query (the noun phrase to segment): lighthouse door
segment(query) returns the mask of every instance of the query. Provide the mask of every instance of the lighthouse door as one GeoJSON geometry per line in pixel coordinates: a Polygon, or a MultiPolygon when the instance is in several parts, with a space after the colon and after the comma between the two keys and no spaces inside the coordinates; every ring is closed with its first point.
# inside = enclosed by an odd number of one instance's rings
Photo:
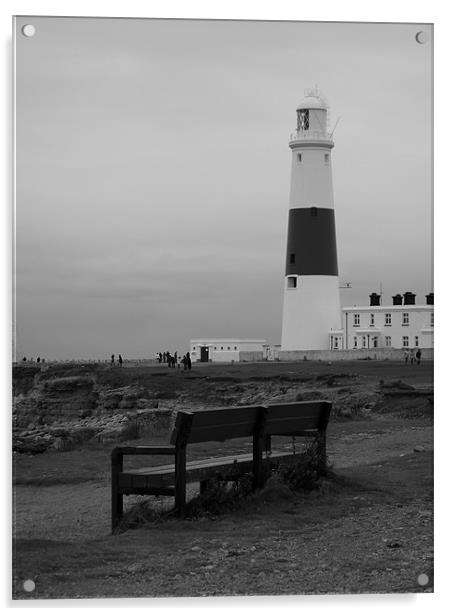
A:
{"type": "Polygon", "coordinates": [[[202,346],[200,349],[200,361],[203,362],[208,362],[209,360],[209,347],[207,346],[202,346]]]}

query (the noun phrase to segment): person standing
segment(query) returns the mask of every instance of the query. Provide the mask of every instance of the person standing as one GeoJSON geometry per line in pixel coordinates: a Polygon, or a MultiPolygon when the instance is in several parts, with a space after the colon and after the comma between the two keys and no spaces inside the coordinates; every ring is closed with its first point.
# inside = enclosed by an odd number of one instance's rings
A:
{"type": "Polygon", "coordinates": [[[419,348],[416,353],[416,358],[418,366],[419,365],[421,360],[421,351],[419,348]]]}
{"type": "Polygon", "coordinates": [[[111,356],[111,365],[114,365],[115,361],[115,356],[113,353],[111,356]]]}
{"type": "Polygon", "coordinates": [[[410,361],[411,365],[413,365],[415,360],[415,353],[414,348],[410,350],[410,361]]]}
{"type": "Polygon", "coordinates": [[[188,351],[186,354],[186,361],[188,370],[191,370],[191,363],[192,365],[190,354],[188,351]]]}
{"type": "Polygon", "coordinates": [[[120,367],[122,367],[123,361],[121,354],[119,354],[118,357],[118,362],[120,367]]]}

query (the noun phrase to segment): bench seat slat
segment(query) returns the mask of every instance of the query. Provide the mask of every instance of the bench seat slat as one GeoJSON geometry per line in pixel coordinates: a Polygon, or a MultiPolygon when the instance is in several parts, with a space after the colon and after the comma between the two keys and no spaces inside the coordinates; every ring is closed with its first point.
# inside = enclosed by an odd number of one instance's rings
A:
{"type": "MultiPolygon", "coordinates": [[[[212,476],[212,470],[221,473],[225,473],[229,470],[231,476],[235,474],[234,471],[238,470],[243,473],[252,471],[252,454],[241,454],[237,455],[224,456],[220,458],[197,460],[187,463],[187,481],[196,481],[201,480],[206,477],[212,476]]],[[[162,466],[142,468],[120,473],[118,480],[119,486],[121,490],[129,488],[153,488],[157,489],[174,485],[174,465],[162,465],[162,466]]],[[[284,451],[271,453],[273,454],[267,460],[271,463],[290,461],[302,454],[284,451]]]]}

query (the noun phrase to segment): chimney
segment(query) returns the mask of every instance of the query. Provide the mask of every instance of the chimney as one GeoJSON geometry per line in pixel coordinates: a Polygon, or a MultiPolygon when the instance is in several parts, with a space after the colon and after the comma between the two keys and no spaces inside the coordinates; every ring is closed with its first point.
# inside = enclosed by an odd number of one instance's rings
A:
{"type": "Polygon", "coordinates": [[[369,296],[370,298],[370,306],[380,306],[380,299],[382,297],[378,294],[374,292],[369,296]]]}
{"type": "Polygon", "coordinates": [[[394,296],[393,297],[393,305],[402,305],[402,295],[398,294],[394,296]]]}
{"type": "Polygon", "coordinates": [[[404,295],[404,305],[415,305],[415,299],[416,295],[411,292],[405,292],[404,295]]]}
{"type": "Polygon", "coordinates": [[[430,293],[426,295],[426,304],[429,305],[434,305],[434,293],[430,293]]]}

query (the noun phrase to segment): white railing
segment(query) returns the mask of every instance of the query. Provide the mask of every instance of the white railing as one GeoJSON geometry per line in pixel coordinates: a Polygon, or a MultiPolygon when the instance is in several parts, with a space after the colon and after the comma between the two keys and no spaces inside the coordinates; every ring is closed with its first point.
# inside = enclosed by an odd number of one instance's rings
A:
{"type": "Polygon", "coordinates": [[[301,140],[325,140],[332,141],[332,133],[327,132],[323,131],[307,130],[297,131],[290,134],[290,141],[301,140]]]}

